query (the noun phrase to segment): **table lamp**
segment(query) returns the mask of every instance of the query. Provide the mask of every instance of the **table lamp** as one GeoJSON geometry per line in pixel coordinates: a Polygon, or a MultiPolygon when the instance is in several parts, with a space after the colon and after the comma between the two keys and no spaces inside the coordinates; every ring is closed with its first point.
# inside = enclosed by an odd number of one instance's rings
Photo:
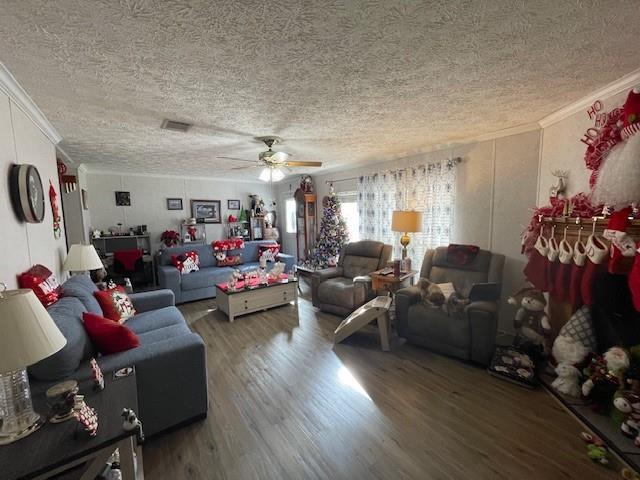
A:
{"type": "Polygon", "coordinates": [[[414,232],[422,232],[422,212],[414,211],[403,211],[395,210],[392,215],[392,223],[391,227],[392,231],[403,233],[400,242],[403,248],[402,253],[402,260],[406,259],[407,255],[407,247],[410,242],[410,238],[407,233],[414,232]]]}
{"type": "MultiPolygon", "coordinates": [[[[26,367],[46,358],[61,350],[68,343],[49,314],[31,289],[19,289],[21,290],[0,290],[0,445],[9,444],[26,436],[35,431],[45,423],[45,419],[33,410],[29,382],[26,367]]],[[[3,283],[0,287],[5,288],[3,283]]]]}
{"type": "Polygon", "coordinates": [[[71,246],[63,266],[63,269],[71,272],[84,272],[92,270],[96,270],[105,268],[93,245],[75,244],[71,246]]]}

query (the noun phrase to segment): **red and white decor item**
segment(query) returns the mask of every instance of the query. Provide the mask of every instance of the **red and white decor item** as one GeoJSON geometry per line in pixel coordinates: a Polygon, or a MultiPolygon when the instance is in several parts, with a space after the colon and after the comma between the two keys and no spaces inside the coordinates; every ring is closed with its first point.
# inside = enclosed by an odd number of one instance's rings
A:
{"type": "Polygon", "coordinates": [[[135,308],[131,300],[123,287],[117,285],[116,287],[108,290],[93,292],[103,312],[105,318],[115,321],[122,324],[129,318],[137,313],[135,308]]]}
{"type": "Polygon", "coordinates": [[[104,380],[104,376],[95,358],[91,358],[90,363],[92,372],[92,376],[94,384],[94,391],[102,391],[105,385],[104,380]]]}
{"type": "Polygon", "coordinates": [[[57,193],[50,179],[49,197],[52,211],[53,221],[53,226],[54,238],[56,239],[60,238],[61,234],[61,217],[59,211],[57,199],[57,193]]]}
{"type": "Polygon", "coordinates": [[[98,417],[97,413],[94,409],[83,403],[82,407],[75,411],[75,415],[78,422],[83,431],[87,433],[90,437],[94,437],[97,435],[98,425],[98,417]]]}
{"type": "Polygon", "coordinates": [[[33,290],[40,302],[46,307],[50,306],[58,300],[62,293],[60,283],[52,272],[45,266],[38,264],[18,276],[18,281],[20,288],[24,288],[33,290]]]}
{"type": "Polygon", "coordinates": [[[196,251],[190,251],[183,254],[178,255],[174,255],[171,257],[173,265],[177,268],[182,275],[184,275],[199,270],[199,257],[196,251]]]}

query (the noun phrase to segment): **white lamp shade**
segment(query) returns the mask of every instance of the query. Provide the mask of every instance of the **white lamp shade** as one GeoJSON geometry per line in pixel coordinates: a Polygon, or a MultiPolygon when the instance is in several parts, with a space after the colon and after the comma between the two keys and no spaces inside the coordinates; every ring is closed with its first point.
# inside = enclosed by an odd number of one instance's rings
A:
{"type": "Polygon", "coordinates": [[[95,270],[104,268],[102,263],[93,245],[75,244],[71,246],[64,264],[63,269],[69,271],[74,271],[79,272],[84,271],[95,270]]]}
{"type": "Polygon", "coordinates": [[[63,348],[67,342],[49,314],[31,289],[27,289],[1,291],[0,304],[0,373],[6,373],[24,368],[52,355],[63,348]]]}
{"type": "Polygon", "coordinates": [[[391,227],[392,231],[405,233],[408,232],[422,232],[422,212],[414,211],[393,211],[392,218],[392,223],[391,227]]]}

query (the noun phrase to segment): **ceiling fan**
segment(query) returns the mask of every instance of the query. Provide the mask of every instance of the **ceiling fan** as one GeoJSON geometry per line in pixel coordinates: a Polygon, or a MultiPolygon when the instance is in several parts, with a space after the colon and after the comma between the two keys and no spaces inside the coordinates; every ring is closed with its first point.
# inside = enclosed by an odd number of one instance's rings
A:
{"type": "Polygon", "coordinates": [[[224,156],[219,156],[216,158],[252,163],[252,165],[240,166],[231,168],[230,170],[240,170],[260,167],[264,167],[259,176],[260,180],[267,182],[272,181],[278,181],[285,177],[284,169],[289,170],[289,167],[321,167],[323,162],[315,161],[291,161],[292,155],[288,153],[280,151],[273,151],[272,146],[283,142],[280,137],[270,135],[266,136],[256,137],[257,140],[264,142],[268,150],[258,153],[258,160],[252,160],[234,157],[224,156]]]}

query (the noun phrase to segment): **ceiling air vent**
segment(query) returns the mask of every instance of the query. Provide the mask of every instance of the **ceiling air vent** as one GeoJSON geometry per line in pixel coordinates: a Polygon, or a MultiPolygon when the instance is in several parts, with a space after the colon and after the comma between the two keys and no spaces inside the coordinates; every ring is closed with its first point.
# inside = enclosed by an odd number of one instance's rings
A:
{"type": "Polygon", "coordinates": [[[192,126],[192,124],[173,120],[166,119],[161,123],[161,128],[174,131],[185,132],[189,130],[192,126]]]}

